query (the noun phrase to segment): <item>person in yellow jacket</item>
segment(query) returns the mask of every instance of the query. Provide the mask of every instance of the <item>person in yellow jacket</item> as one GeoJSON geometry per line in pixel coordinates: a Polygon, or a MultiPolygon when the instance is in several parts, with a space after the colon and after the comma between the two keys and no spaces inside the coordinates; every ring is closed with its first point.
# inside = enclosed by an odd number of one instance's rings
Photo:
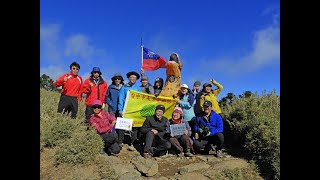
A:
{"type": "Polygon", "coordinates": [[[206,101],[210,101],[212,104],[212,110],[214,110],[217,114],[221,114],[222,112],[220,107],[218,103],[218,96],[222,90],[223,88],[223,86],[213,79],[210,80],[213,85],[217,87],[216,89],[212,90],[212,85],[208,82],[204,84],[203,83],[203,87],[200,98],[200,104],[202,111],[204,111],[203,104],[206,101]]]}

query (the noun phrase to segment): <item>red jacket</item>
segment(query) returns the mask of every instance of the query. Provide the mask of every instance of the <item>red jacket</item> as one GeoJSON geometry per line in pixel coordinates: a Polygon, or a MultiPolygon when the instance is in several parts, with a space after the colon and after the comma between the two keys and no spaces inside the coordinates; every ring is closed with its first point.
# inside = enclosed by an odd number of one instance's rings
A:
{"type": "Polygon", "coordinates": [[[90,77],[86,79],[81,87],[81,92],[86,94],[86,100],[85,102],[86,106],[91,106],[94,100],[99,99],[103,104],[105,101],[105,99],[108,87],[107,83],[103,80],[101,76],[100,77],[98,82],[97,85],[95,84],[94,80],[90,75],[90,77]],[[93,84],[92,88],[89,83],[91,83],[93,84]]]}
{"type": "Polygon", "coordinates": [[[81,86],[83,81],[81,76],[77,75],[73,75],[72,73],[66,73],[61,76],[61,77],[56,80],[53,85],[56,87],[58,87],[62,86],[62,89],[60,93],[69,96],[74,96],[78,98],[78,102],[80,102],[82,98],[82,94],[80,91],[81,86]],[[64,78],[66,75],[68,78],[68,79],[65,83],[64,78]]]}
{"type": "Polygon", "coordinates": [[[100,134],[105,133],[109,133],[112,129],[114,127],[111,123],[114,121],[116,121],[116,117],[104,111],[101,111],[100,115],[102,116],[100,118],[98,115],[94,114],[91,115],[90,120],[91,125],[95,127],[96,129],[100,134]]]}

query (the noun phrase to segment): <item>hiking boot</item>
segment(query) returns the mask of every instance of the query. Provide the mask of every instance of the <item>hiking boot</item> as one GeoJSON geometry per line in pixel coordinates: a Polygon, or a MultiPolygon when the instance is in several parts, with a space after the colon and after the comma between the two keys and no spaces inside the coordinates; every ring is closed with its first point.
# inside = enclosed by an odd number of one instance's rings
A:
{"type": "Polygon", "coordinates": [[[136,150],[134,146],[133,145],[132,143],[129,147],[128,145],[128,150],[131,151],[135,151],[136,150]]]}
{"type": "Polygon", "coordinates": [[[111,153],[112,156],[119,157],[119,153],[111,153]]]}
{"type": "Polygon", "coordinates": [[[222,150],[217,150],[216,154],[217,158],[222,158],[223,157],[222,150]]]}
{"type": "Polygon", "coordinates": [[[188,150],[183,154],[187,157],[193,157],[193,155],[190,151],[190,149],[186,149],[188,150]]]}
{"type": "Polygon", "coordinates": [[[143,152],[143,157],[147,159],[150,158],[152,158],[152,155],[150,153],[146,152],[144,154],[143,152]]]}
{"type": "Polygon", "coordinates": [[[181,151],[178,155],[178,157],[184,157],[184,153],[182,152],[181,151]]]}
{"type": "Polygon", "coordinates": [[[104,150],[103,148],[100,152],[100,154],[108,156],[108,155],[104,150]]]}

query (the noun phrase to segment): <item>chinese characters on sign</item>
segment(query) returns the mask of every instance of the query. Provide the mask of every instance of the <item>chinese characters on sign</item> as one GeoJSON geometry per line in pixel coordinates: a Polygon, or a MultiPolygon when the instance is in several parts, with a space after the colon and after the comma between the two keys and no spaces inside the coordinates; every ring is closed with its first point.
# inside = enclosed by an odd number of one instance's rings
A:
{"type": "Polygon", "coordinates": [[[180,123],[182,124],[176,124],[170,125],[170,130],[172,135],[173,134],[175,136],[179,135],[183,135],[186,129],[186,127],[185,123],[180,123]]]}
{"type": "Polygon", "coordinates": [[[120,129],[124,130],[131,131],[132,129],[133,120],[131,119],[117,117],[117,121],[116,124],[115,129],[120,129]]]}

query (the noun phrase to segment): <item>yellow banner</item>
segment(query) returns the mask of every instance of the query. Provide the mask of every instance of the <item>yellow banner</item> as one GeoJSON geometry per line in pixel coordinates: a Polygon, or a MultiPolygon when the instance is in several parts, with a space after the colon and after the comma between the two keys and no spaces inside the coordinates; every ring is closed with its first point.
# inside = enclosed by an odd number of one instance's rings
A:
{"type": "Polygon", "coordinates": [[[129,90],[127,93],[126,100],[123,111],[124,115],[123,116],[124,118],[133,119],[133,127],[141,127],[143,124],[146,118],[155,114],[155,112],[156,106],[160,104],[165,106],[165,109],[164,116],[171,120],[172,114],[172,113],[176,104],[177,100],[171,97],[157,96],[132,90],[129,90]]]}

